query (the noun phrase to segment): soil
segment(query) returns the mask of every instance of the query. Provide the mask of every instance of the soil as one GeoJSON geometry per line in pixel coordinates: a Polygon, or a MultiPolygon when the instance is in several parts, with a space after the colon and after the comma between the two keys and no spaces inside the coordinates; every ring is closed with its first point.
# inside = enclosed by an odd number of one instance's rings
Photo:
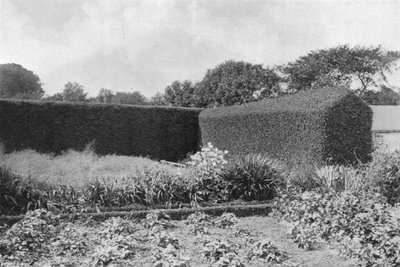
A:
{"type": "MultiPolygon", "coordinates": [[[[207,228],[209,232],[201,235],[195,235],[184,221],[171,221],[173,227],[164,230],[176,237],[179,242],[179,254],[190,259],[190,266],[213,266],[213,263],[206,259],[203,251],[206,240],[225,240],[237,246],[238,255],[243,259],[249,250],[249,240],[257,241],[268,239],[281,251],[285,253],[293,264],[288,266],[315,266],[334,267],[339,266],[344,267],[357,266],[354,262],[341,258],[333,247],[326,243],[320,242],[315,250],[307,251],[300,248],[288,237],[288,227],[277,219],[273,217],[266,217],[252,216],[254,217],[239,218],[236,227],[250,234],[236,236],[231,227],[225,229],[214,226],[207,228]]],[[[67,237],[76,242],[84,241],[87,247],[85,254],[73,256],[69,253],[59,253],[59,243],[50,243],[50,252],[36,257],[24,263],[18,260],[0,259],[0,266],[38,266],[42,267],[51,266],[154,266],[155,259],[154,254],[157,247],[149,238],[143,245],[143,249],[138,249],[135,254],[127,259],[117,259],[110,261],[107,265],[101,264],[95,265],[100,252],[105,249],[104,236],[100,239],[99,234],[107,231],[111,227],[98,222],[78,222],[72,223],[68,222],[59,227],[72,234],[67,237]]],[[[244,261],[244,266],[287,266],[289,265],[270,264],[259,258],[260,260],[244,261]]],[[[144,229],[143,224],[136,223],[137,230],[135,236],[146,237],[149,231],[144,229]]],[[[4,231],[0,236],[0,241],[5,238],[4,231]]],[[[23,251],[19,255],[25,255],[23,251]]]]}

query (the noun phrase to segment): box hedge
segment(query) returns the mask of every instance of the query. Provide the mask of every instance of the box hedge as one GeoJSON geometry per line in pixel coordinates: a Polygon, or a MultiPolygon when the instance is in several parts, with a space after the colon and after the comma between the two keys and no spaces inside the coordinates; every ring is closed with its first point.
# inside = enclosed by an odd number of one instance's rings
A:
{"type": "Polygon", "coordinates": [[[233,154],[240,155],[251,153],[267,153],[271,156],[283,160],[291,166],[302,164],[321,164],[325,163],[338,164],[351,164],[359,161],[364,162],[369,160],[372,147],[372,136],[371,132],[372,120],[372,112],[369,106],[350,91],[344,88],[335,88],[328,87],[320,89],[316,89],[254,103],[222,108],[208,109],[201,112],[199,117],[202,139],[203,143],[211,142],[220,149],[227,150],[233,154]]]}
{"type": "Polygon", "coordinates": [[[142,106],[96,104],[28,101],[22,101],[0,100],[0,141],[4,145],[6,152],[28,148],[47,153],[59,153],[68,149],[82,150],[88,143],[93,142],[96,153],[103,154],[115,154],[139,156],[148,156],[155,159],[163,159],[171,161],[176,161],[182,159],[190,152],[196,151],[198,147],[199,137],[198,114],[202,109],[142,106]]]}

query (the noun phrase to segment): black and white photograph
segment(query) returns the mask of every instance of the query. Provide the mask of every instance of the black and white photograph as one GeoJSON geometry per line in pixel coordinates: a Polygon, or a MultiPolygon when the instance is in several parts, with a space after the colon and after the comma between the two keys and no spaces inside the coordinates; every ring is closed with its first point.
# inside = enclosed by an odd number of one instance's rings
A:
{"type": "Polygon", "coordinates": [[[0,267],[124,267],[400,267],[400,1],[394,0],[0,0],[0,267]]]}

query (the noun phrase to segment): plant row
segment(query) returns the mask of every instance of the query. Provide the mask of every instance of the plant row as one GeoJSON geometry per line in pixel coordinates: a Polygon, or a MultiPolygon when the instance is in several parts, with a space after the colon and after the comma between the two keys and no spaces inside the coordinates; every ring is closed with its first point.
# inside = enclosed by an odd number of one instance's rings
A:
{"type": "Polygon", "coordinates": [[[65,212],[100,211],[101,207],[122,207],[135,205],[150,206],[163,205],[167,207],[178,206],[183,204],[194,206],[204,203],[218,203],[236,200],[246,201],[272,199],[276,193],[276,189],[285,184],[285,169],[281,163],[262,154],[250,155],[229,160],[225,159],[227,152],[221,151],[209,144],[185,162],[185,167],[163,168],[146,168],[122,179],[103,179],[90,184],[79,190],[69,186],[54,186],[32,179],[24,179],[4,168],[0,168],[0,212],[4,214],[16,214],[39,208],[44,208],[57,212],[65,212]]]}

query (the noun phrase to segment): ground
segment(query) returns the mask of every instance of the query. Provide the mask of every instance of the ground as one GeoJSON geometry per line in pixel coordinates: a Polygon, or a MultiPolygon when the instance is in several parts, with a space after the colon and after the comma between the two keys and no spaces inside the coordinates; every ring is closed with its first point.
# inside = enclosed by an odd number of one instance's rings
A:
{"type": "MultiPolygon", "coordinates": [[[[326,243],[319,243],[315,250],[307,251],[299,248],[288,236],[288,226],[273,217],[263,217],[255,216],[237,219],[232,218],[225,221],[219,217],[212,219],[213,225],[207,225],[207,231],[195,234],[193,230],[193,225],[201,226],[201,223],[188,224],[188,221],[166,221],[162,220],[134,222],[129,220],[110,219],[103,223],[90,220],[72,222],[62,222],[56,227],[60,232],[50,239],[47,253],[26,257],[26,253],[22,250],[16,254],[25,259],[30,258],[24,264],[19,261],[4,261],[2,266],[129,266],[155,266],[156,255],[165,255],[164,248],[168,242],[179,244],[179,249],[175,251],[184,259],[189,259],[190,266],[214,266],[212,260],[207,260],[204,253],[206,241],[226,241],[233,246],[238,256],[243,260],[244,266],[317,266],[333,267],[339,266],[348,267],[356,265],[339,257],[337,251],[333,249],[326,243]],[[254,242],[268,239],[281,252],[286,255],[283,262],[290,265],[270,264],[259,257],[250,261],[244,260],[254,242]],[[134,255],[129,255],[129,251],[134,251],[134,255]],[[162,230],[158,229],[161,225],[165,226],[162,230]],[[107,264],[103,263],[115,258],[107,264]],[[125,260],[123,255],[127,255],[125,260]]],[[[25,222],[25,230],[29,228],[25,222]]],[[[6,238],[3,233],[2,239],[6,238]]]]}

